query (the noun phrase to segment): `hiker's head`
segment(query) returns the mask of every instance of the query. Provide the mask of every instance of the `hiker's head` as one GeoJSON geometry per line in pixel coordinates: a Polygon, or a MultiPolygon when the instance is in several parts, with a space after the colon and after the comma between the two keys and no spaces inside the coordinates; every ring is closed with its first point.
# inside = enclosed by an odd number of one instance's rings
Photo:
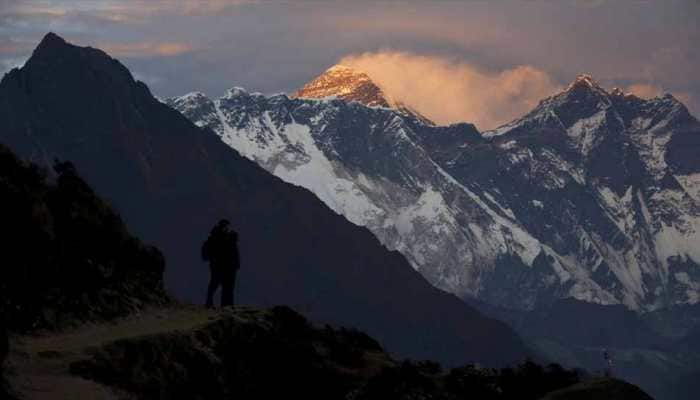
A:
{"type": "Polygon", "coordinates": [[[217,223],[216,228],[222,230],[227,230],[230,224],[230,221],[226,219],[222,219],[217,223]]]}

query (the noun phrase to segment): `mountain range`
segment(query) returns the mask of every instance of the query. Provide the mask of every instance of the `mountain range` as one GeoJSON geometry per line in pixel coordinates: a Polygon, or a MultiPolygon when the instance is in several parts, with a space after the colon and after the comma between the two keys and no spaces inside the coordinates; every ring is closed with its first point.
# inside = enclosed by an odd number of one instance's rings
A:
{"type": "Polygon", "coordinates": [[[235,87],[214,101],[201,93],[192,93],[165,101],[201,127],[210,128],[232,148],[285,181],[309,189],[329,207],[352,222],[371,230],[387,248],[401,252],[431,284],[465,299],[474,298],[503,307],[529,311],[567,297],[603,305],[621,305],[641,313],[700,301],[700,166],[700,122],[672,95],[645,100],[617,89],[607,91],[588,75],[580,75],[563,91],[543,100],[529,114],[489,132],[480,132],[468,122],[439,127],[389,96],[365,73],[340,65],[334,66],[290,96],[282,94],[266,96],[235,87]]]}
{"type": "Polygon", "coordinates": [[[144,83],[135,80],[126,67],[99,49],[75,46],[52,33],[46,35],[25,65],[6,74],[0,82],[0,141],[21,157],[47,167],[57,160],[70,160],[96,193],[112,205],[137,237],[160,248],[165,258],[165,286],[181,300],[203,301],[209,270],[199,258],[199,249],[210,228],[222,217],[228,217],[240,236],[241,269],[236,301],[259,306],[287,304],[316,320],[362,329],[380,341],[392,353],[417,359],[430,358],[453,365],[473,361],[488,365],[509,364],[530,354],[520,338],[504,323],[485,317],[453,295],[432,287],[398,252],[388,250],[365,228],[351,223],[333,211],[308,190],[284,182],[235,151],[210,130],[199,128],[179,113],[156,99],[144,83]]]}

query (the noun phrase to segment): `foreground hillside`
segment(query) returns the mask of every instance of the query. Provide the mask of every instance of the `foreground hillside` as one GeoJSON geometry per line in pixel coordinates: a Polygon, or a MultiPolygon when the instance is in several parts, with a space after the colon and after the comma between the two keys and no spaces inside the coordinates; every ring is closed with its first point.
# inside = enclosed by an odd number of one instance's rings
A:
{"type": "Polygon", "coordinates": [[[92,324],[57,334],[42,334],[17,338],[13,343],[13,351],[8,361],[9,383],[12,391],[20,398],[104,398],[223,398],[234,395],[238,398],[265,398],[269,395],[287,393],[305,394],[314,398],[338,398],[351,387],[371,374],[394,363],[374,340],[357,331],[312,328],[303,317],[287,308],[279,307],[266,311],[247,308],[238,308],[217,312],[198,307],[171,307],[154,309],[110,322],[92,324]]]}
{"type": "Polygon", "coordinates": [[[195,307],[178,307],[152,309],[110,322],[90,324],[66,332],[19,337],[13,341],[13,350],[8,361],[10,394],[23,399],[64,399],[87,398],[114,399],[214,399],[229,398],[252,399],[272,398],[375,399],[436,399],[453,400],[466,398],[535,400],[553,391],[546,399],[605,399],[646,400],[650,398],[634,386],[616,380],[600,379],[580,383],[576,373],[553,366],[543,368],[529,362],[512,369],[492,370],[469,366],[443,371],[438,364],[430,362],[396,362],[370,337],[358,331],[314,326],[300,315],[285,306],[267,310],[239,307],[216,311],[195,307]]]}

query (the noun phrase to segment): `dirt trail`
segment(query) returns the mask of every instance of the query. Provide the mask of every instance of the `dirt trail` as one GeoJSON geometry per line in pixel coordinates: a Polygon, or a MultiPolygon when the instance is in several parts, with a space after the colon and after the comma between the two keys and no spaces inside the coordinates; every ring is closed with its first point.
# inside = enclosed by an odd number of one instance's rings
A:
{"type": "MultiPolygon", "coordinates": [[[[17,396],[23,399],[123,399],[126,395],[97,383],[70,374],[69,366],[73,362],[89,357],[89,350],[116,340],[167,332],[191,330],[218,318],[222,313],[194,306],[179,306],[165,309],[152,309],[115,321],[98,324],[87,324],[75,329],[59,333],[33,335],[13,338],[11,345],[11,353],[7,361],[8,383],[17,396]]],[[[236,315],[245,314],[245,309],[237,310],[236,315]]]]}

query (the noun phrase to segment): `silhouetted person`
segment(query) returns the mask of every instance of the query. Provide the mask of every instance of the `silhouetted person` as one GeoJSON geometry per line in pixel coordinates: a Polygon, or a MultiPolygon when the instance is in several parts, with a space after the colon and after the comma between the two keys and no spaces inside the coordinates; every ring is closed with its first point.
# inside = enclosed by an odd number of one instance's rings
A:
{"type": "Polygon", "coordinates": [[[204,261],[208,261],[210,265],[210,281],[208,287],[206,302],[207,307],[213,307],[213,296],[220,285],[222,287],[221,302],[221,306],[233,305],[233,298],[236,274],[240,266],[237,244],[237,233],[230,229],[228,220],[222,218],[211,231],[207,239],[202,247],[202,257],[204,261]]]}

